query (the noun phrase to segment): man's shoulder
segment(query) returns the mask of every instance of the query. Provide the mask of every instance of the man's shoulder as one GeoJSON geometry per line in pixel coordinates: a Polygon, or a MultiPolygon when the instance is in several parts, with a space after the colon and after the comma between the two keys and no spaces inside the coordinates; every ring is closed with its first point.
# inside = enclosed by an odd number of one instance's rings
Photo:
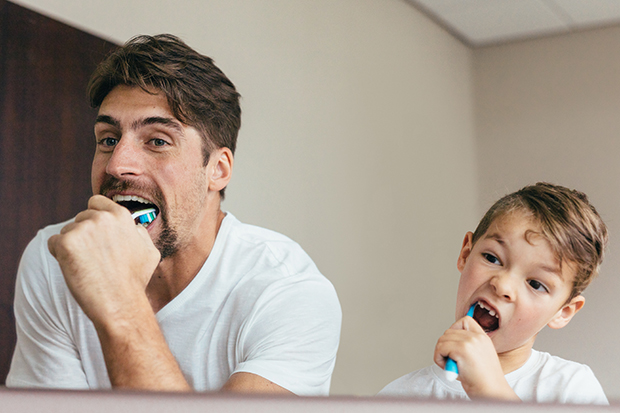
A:
{"type": "Polygon", "coordinates": [[[227,213],[225,220],[229,227],[232,235],[248,242],[255,243],[274,242],[291,243],[297,245],[297,243],[287,236],[276,231],[255,225],[242,222],[230,213],[227,213]]]}
{"type": "Polygon", "coordinates": [[[216,241],[212,255],[209,259],[203,268],[206,274],[217,274],[217,277],[234,286],[234,292],[243,294],[244,300],[248,300],[248,295],[270,297],[277,292],[278,297],[286,300],[293,296],[297,299],[317,299],[317,297],[337,303],[337,297],[333,285],[320,271],[314,262],[298,243],[286,236],[274,231],[253,225],[242,223],[229,213],[221,227],[222,239],[216,241]]]}
{"type": "Polygon", "coordinates": [[[301,272],[307,270],[318,271],[315,267],[314,263],[310,257],[299,244],[287,236],[275,231],[254,225],[243,223],[229,213],[226,218],[227,222],[225,248],[229,249],[229,252],[238,255],[244,255],[255,259],[260,256],[267,266],[270,261],[272,266],[277,266],[284,265],[292,273],[301,272]]]}
{"type": "Polygon", "coordinates": [[[36,234],[35,239],[38,238],[42,239],[46,241],[52,236],[60,233],[63,227],[70,223],[74,221],[74,218],[58,223],[48,225],[40,229],[36,234]]]}
{"type": "Polygon", "coordinates": [[[39,230],[33,239],[28,244],[22,256],[22,261],[25,259],[31,259],[36,256],[49,255],[51,256],[47,247],[47,240],[54,235],[59,234],[63,227],[73,221],[73,218],[64,222],[49,225],[39,230]]]}

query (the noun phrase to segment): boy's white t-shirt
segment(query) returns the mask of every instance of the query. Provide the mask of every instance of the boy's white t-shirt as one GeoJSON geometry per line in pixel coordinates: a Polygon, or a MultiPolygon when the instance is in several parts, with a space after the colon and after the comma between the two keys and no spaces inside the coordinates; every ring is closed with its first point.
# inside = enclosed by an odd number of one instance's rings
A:
{"type": "MultiPolygon", "coordinates": [[[[591,369],[586,365],[562,359],[544,352],[533,350],[527,362],[520,368],[505,375],[510,386],[523,401],[546,403],[599,404],[608,405],[608,401],[601,386],[591,369]]],[[[445,373],[439,366],[433,365],[426,368],[412,372],[392,382],[378,393],[382,396],[402,396],[444,399],[469,399],[460,382],[447,380],[445,373]]]]}
{"type": "MultiPolygon", "coordinates": [[[[219,390],[234,372],[247,372],[257,374],[299,395],[327,395],[339,342],[341,319],[341,310],[335,290],[297,243],[278,233],[242,223],[229,213],[223,220],[211,253],[199,273],[183,291],[156,314],[161,330],[186,379],[195,390],[219,390]]],[[[66,223],[50,226],[40,231],[24,252],[17,277],[15,311],[18,340],[6,386],[87,389],[111,388],[98,338],[93,325],[69,292],[57,262],[49,252],[47,242],[50,236],[59,232],[66,223]]]]}

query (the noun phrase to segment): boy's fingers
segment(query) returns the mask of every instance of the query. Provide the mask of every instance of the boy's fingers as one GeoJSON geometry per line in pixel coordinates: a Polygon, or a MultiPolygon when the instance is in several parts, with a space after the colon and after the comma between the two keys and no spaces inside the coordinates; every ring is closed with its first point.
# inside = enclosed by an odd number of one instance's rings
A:
{"type": "Polygon", "coordinates": [[[443,368],[445,365],[445,358],[450,357],[456,361],[458,357],[453,357],[452,352],[456,349],[460,348],[462,342],[466,340],[467,333],[462,328],[452,328],[446,330],[442,336],[438,339],[433,357],[436,364],[443,368]]]}
{"type": "Polygon", "coordinates": [[[457,330],[466,330],[465,319],[468,317],[463,317],[455,322],[450,328],[450,329],[457,330]]]}
{"type": "Polygon", "coordinates": [[[477,333],[485,333],[481,326],[471,317],[467,316],[462,319],[463,323],[463,329],[466,330],[477,333]]]}
{"type": "Polygon", "coordinates": [[[465,330],[480,333],[480,332],[484,333],[484,331],[481,327],[473,318],[469,316],[465,316],[454,323],[449,329],[456,330],[465,330]]]}

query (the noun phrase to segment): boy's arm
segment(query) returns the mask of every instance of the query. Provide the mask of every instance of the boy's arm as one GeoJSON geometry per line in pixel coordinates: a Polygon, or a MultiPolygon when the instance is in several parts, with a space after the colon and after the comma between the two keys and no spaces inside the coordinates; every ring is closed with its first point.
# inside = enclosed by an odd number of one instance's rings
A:
{"type": "Polygon", "coordinates": [[[434,358],[435,363],[441,367],[445,368],[445,361],[448,356],[457,362],[459,369],[459,380],[470,399],[481,398],[489,398],[514,401],[521,401],[506,380],[494,346],[491,340],[477,322],[470,317],[464,317],[451,326],[438,341],[435,349],[434,358]]]}

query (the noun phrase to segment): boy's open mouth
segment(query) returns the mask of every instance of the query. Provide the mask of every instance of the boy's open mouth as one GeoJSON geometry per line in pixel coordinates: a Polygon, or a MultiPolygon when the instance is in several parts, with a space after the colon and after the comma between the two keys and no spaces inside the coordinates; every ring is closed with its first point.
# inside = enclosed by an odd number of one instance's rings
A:
{"type": "Polygon", "coordinates": [[[481,326],[486,333],[488,333],[497,330],[499,327],[499,315],[493,309],[485,307],[484,303],[479,301],[476,304],[473,317],[476,322],[481,326]]]}
{"type": "Polygon", "coordinates": [[[152,208],[156,209],[156,214],[159,214],[159,209],[156,205],[145,199],[138,196],[132,195],[114,195],[112,200],[122,206],[128,209],[132,214],[137,211],[152,208]]]}

